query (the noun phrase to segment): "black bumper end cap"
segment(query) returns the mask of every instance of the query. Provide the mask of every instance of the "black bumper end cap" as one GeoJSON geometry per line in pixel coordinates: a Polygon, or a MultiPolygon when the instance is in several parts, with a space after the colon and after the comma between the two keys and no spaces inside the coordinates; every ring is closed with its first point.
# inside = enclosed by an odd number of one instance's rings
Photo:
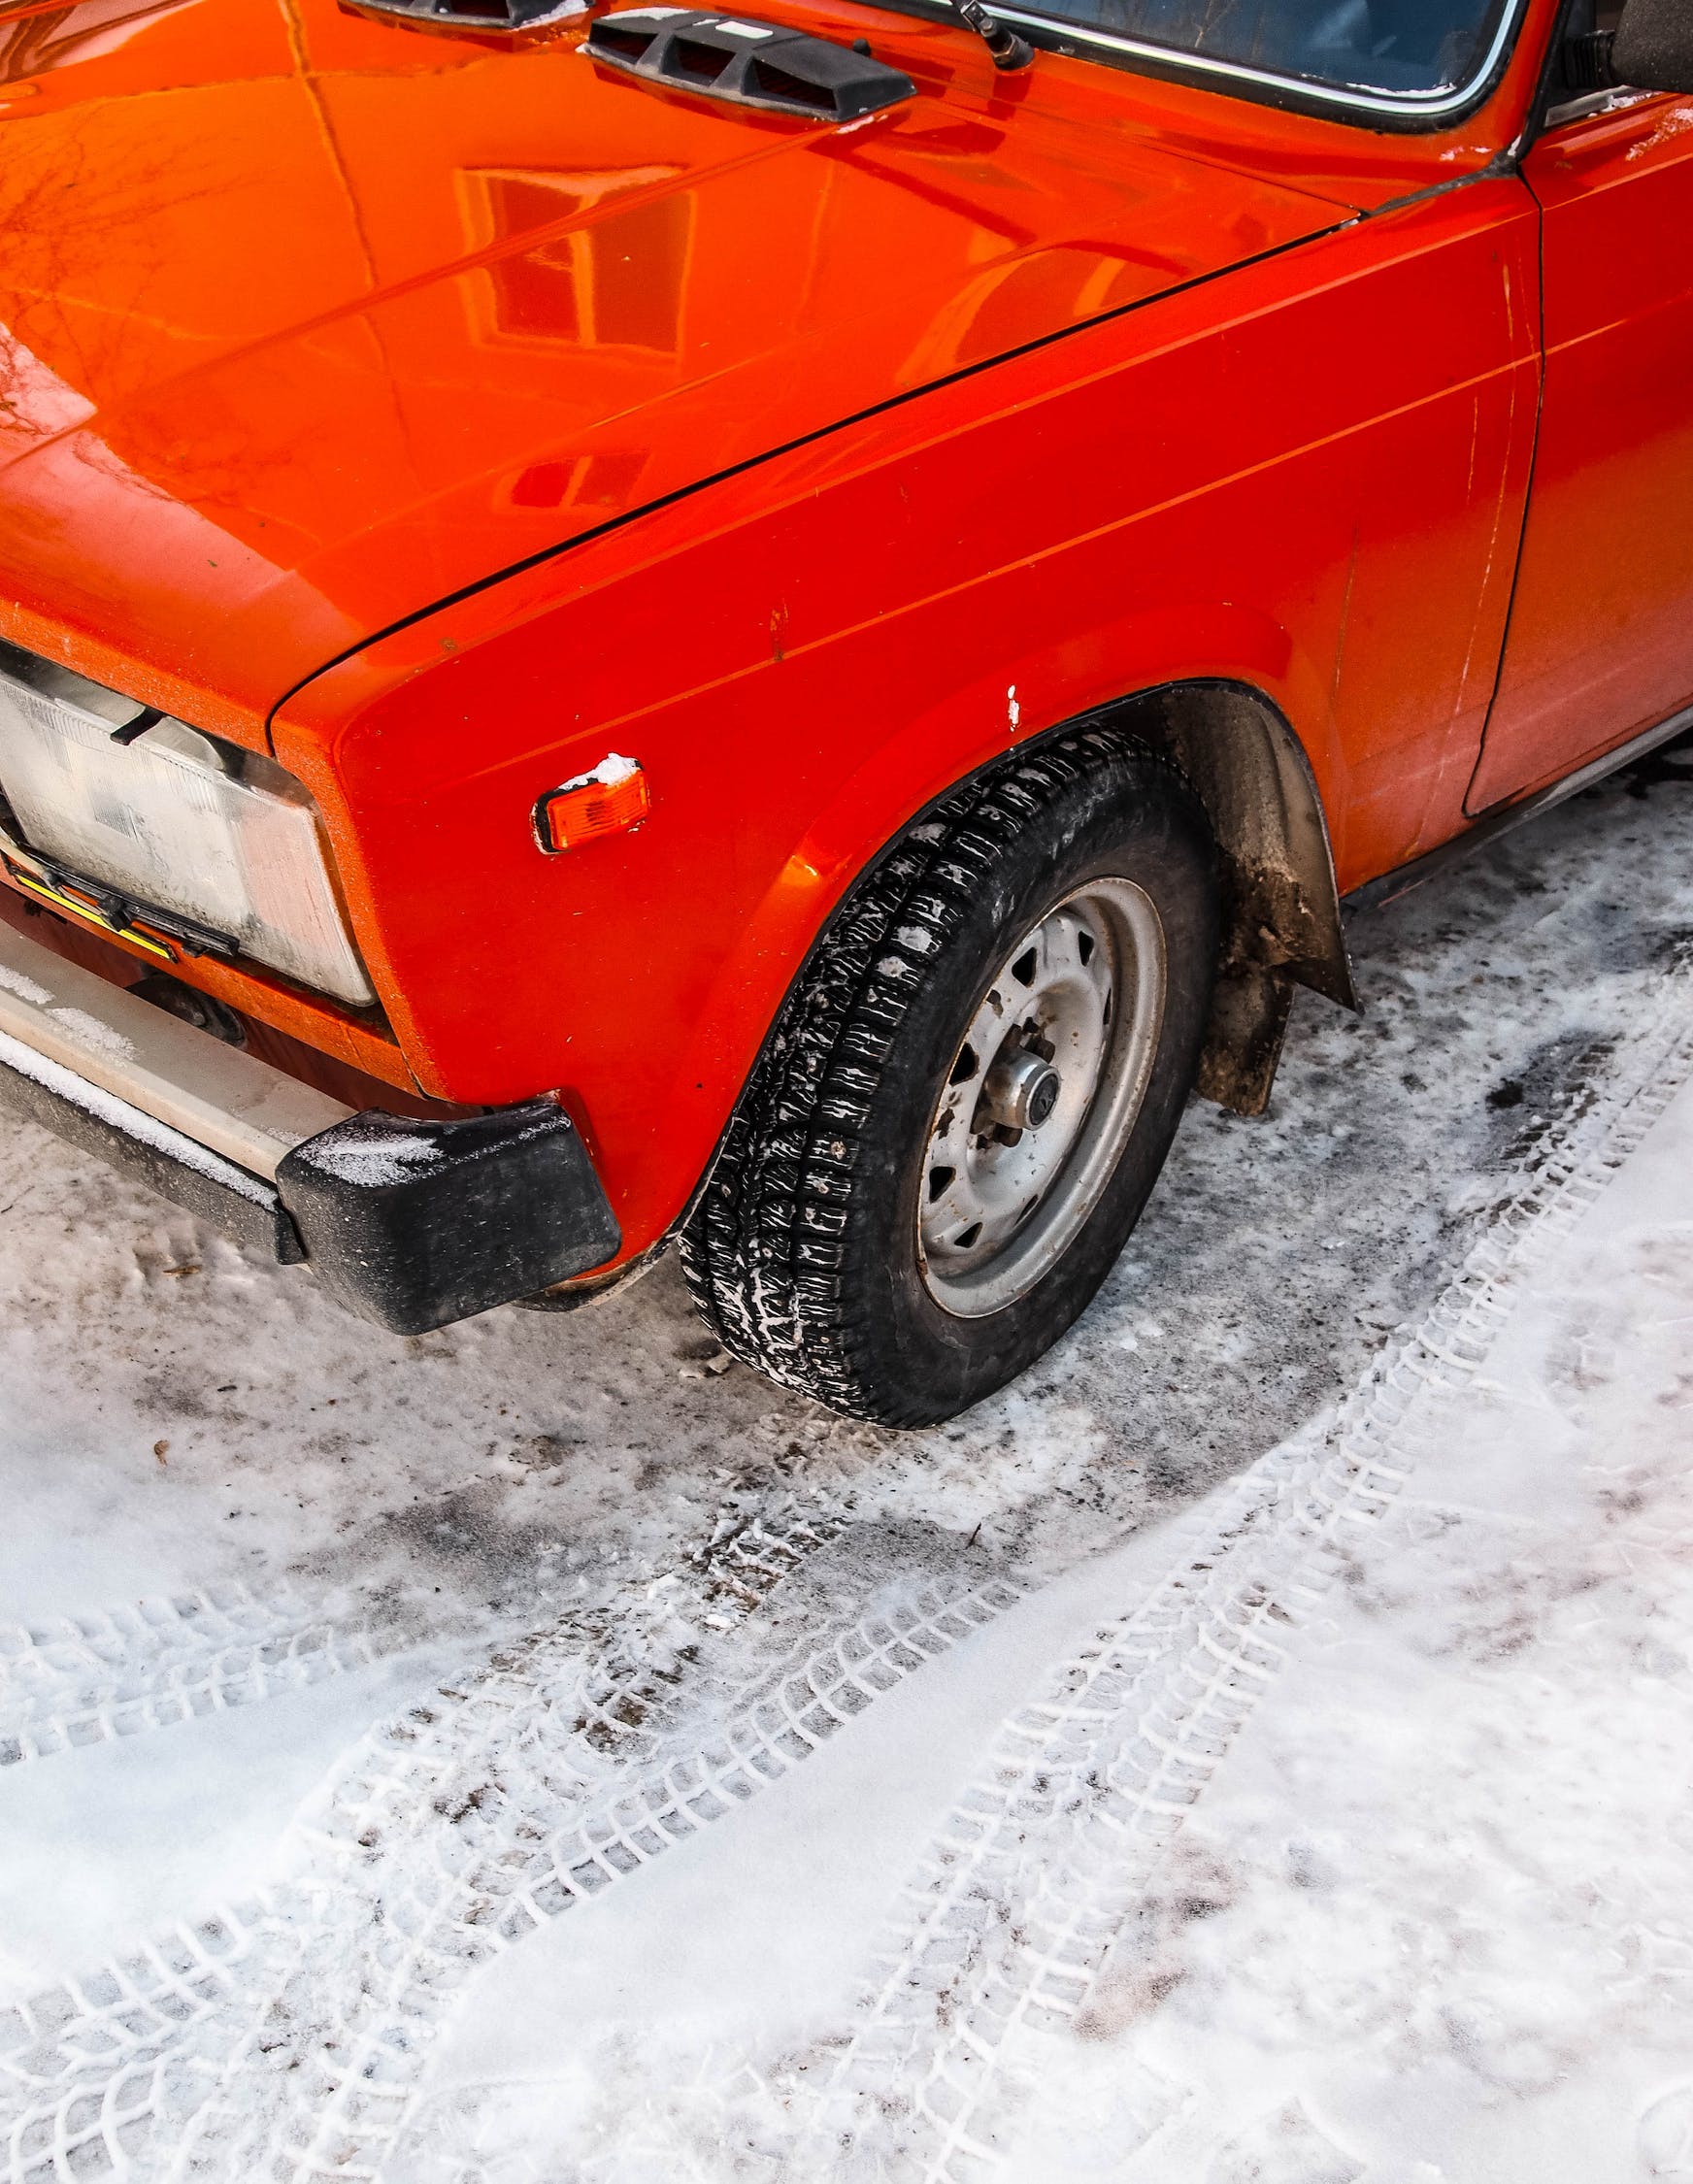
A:
{"type": "Polygon", "coordinates": [[[294,1146],[277,1168],[277,1188],[318,1281],[345,1308],[398,1335],[418,1335],[494,1307],[605,1264],[619,1248],[622,1235],[581,1138],[564,1109],[548,1098],[448,1121],[415,1120],[370,1109],[294,1146]]]}

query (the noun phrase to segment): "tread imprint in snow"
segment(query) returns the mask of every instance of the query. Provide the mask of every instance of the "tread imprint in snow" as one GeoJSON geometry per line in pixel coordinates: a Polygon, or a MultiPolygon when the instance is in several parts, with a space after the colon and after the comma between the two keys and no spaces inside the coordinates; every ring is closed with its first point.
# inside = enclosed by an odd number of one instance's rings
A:
{"type": "Polygon", "coordinates": [[[913,1882],[874,1988],[814,2117],[808,2159],[851,2144],[851,2175],[908,2175],[926,2184],[980,2184],[1001,2171],[1016,2113],[1038,2081],[1046,2039],[1072,2027],[1100,1967],[1164,1853],[1351,1552],[1351,1541],[1388,1509],[1437,1421],[1405,1428],[1414,1399],[1461,1392],[1497,1340],[1520,1278],[1582,1217],[1693,1069],[1684,975],[1675,975],[1653,1027],[1630,1042],[1610,1086],[1578,1094],[1559,1128],[1532,1148],[1523,1185],[1481,1237],[1418,1329],[1384,1351],[1325,1432],[1315,1428],[1265,1455],[1188,1532],[1186,1549],[1148,1595],[1054,1673],[1046,1695],[1008,1722],[987,1769],[951,1813],[913,1882]]]}
{"type": "MultiPolygon", "coordinates": [[[[874,1588],[871,1602],[817,1624],[803,1616],[801,1640],[744,1678],[691,1643],[625,1669],[575,1616],[498,1649],[483,1665],[366,1739],[307,1824],[313,1877],[63,1987],[0,2020],[0,2122],[8,2134],[9,2184],[117,2175],[298,2180],[382,2172],[442,2009],[475,1965],[736,1808],[899,1681],[1012,1602],[1017,1589],[975,1568],[874,1588]]],[[[841,1517],[820,1508],[784,1519],[724,1525],[693,1561],[693,1604],[702,1622],[747,1615],[844,1528],[841,1517]]]]}
{"type": "MultiPolygon", "coordinates": [[[[403,1909],[384,1897],[384,1915],[405,1936],[383,1965],[384,1985],[338,2063],[326,2101],[310,2108],[315,2126],[297,2164],[275,2173],[301,2180],[344,2174],[349,2165],[401,2182],[406,2167],[382,2166],[403,2128],[427,2038],[451,1992],[475,1964],[647,1865],[679,1840],[726,1816],[813,1751],[881,1694],[1012,1602],[1016,1589],[995,1580],[979,1586],[961,1578],[928,1580],[871,1615],[849,1615],[810,1635],[739,1692],[720,1691],[721,1726],[702,1741],[695,1720],[642,1753],[635,1780],[612,1784],[573,1824],[553,1831],[557,1780],[545,1766],[514,1767],[508,1751],[500,1803],[478,1810],[476,1837],[467,1855],[441,1831],[432,1832],[437,1886],[411,1892],[403,1909]]],[[[405,1861],[402,1884],[415,1880],[415,1864],[405,1861]]]]}
{"type": "Polygon", "coordinates": [[[42,1758],[259,1702],[377,1662],[408,1641],[405,1631],[377,1623],[352,1601],[315,1605],[289,1595],[267,1599],[233,1586],[0,1629],[0,1767],[42,1758]]]}

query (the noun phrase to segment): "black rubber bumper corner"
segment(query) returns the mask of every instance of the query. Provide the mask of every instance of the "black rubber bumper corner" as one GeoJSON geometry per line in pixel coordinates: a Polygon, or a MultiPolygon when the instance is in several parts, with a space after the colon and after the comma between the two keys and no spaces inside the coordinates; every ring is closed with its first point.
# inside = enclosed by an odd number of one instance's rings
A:
{"type": "Polygon", "coordinates": [[[563,1109],[547,1097],[455,1121],[416,1121],[376,1110],[355,1114],[295,1146],[279,1164],[275,1184],[0,1037],[0,1107],[100,1155],[149,1188],[282,1263],[307,1262],[330,1295],[348,1310],[398,1334],[416,1335],[521,1298],[605,1264],[620,1247],[620,1231],[585,1147],[563,1109]]]}
{"type": "Polygon", "coordinates": [[[580,1135],[557,1103],[543,1099],[463,1119],[427,1122],[367,1110],[301,1143],[284,1157],[277,1172],[278,1196],[299,1234],[305,1257],[324,1288],[346,1308],[397,1334],[417,1335],[520,1298],[606,1263],[620,1246],[620,1230],[580,1135]]]}

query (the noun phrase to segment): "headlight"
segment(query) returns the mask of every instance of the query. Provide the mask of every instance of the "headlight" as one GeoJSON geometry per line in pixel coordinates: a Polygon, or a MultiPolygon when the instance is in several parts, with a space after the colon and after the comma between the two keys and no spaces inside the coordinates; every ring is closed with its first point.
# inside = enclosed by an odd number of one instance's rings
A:
{"type": "Polygon", "coordinates": [[[144,922],[153,910],[166,933],[176,918],[294,980],[358,1007],[376,999],[338,901],[316,808],[303,786],[275,763],[134,704],[8,646],[0,663],[0,786],[26,849],[78,877],[118,892],[144,922]]]}

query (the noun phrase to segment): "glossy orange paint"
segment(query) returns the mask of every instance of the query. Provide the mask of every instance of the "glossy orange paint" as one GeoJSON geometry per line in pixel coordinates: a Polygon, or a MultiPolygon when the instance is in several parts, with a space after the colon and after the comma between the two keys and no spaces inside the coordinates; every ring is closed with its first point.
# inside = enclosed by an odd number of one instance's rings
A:
{"type": "Polygon", "coordinates": [[[920,83],[920,98],[846,132],[649,91],[586,61],[578,27],[514,44],[422,34],[317,0],[87,1],[1,18],[0,77],[34,96],[0,108],[0,320],[9,330],[0,456],[9,463],[0,584],[30,644],[29,611],[159,704],[196,705],[207,725],[249,737],[282,691],[372,632],[575,535],[944,375],[1323,227],[1350,211],[1475,169],[1506,140],[1487,115],[1444,138],[1384,139],[1054,56],[1008,81],[965,32],[865,7],[790,11],[837,37],[863,33],[920,83]]]}
{"type": "Polygon", "coordinates": [[[515,1096],[544,1048],[581,1103],[627,1235],[649,1239],[686,1199],[795,964],[854,872],[924,802],[1011,743],[1133,689],[1185,675],[1229,678],[1263,689],[1305,730],[1347,879],[1414,852],[1459,823],[1504,623],[1533,422],[1535,217],[1520,183],[1498,181],[1334,234],[1301,253],[1302,283],[1274,259],[1207,287],[1098,326],[762,465],[367,647],[303,689],[277,716],[276,749],[325,804],[402,1043],[428,1089],[489,1102],[515,1096]],[[652,817],[635,833],[553,859],[518,854],[510,815],[611,749],[638,758],[652,787],[652,817]],[[499,916],[479,918],[443,875],[500,873],[499,916]]]}
{"type": "Polygon", "coordinates": [[[912,18],[871,14],[880,43],[926,87],[921,98],[846,132],[651,92],[586,60],[579,32],[512,50],[367,20],[317,0],[194,0],[139,18],[116,50],[96,34],[38,79],[43,96],[7,126],[0,165],[0,314],[16,345],[0,448],[11,455],[0,573],[7,596],[152,670],[175,670],[228,734],[250,733],[278,698],[339,651],[526,556],[970,364],[1331,225],[1344,213],[1306,189],[1170,151],[1069,112],[1056,81],[1002,86],[975,40],[912,18]],[[191,35],[203,17],[216,23],[210,67],[191,35]]]}
{"type": "MultiPolygon", "coordinates": [[[[587,61],[578,26],[508,42],[424,34],[311,0],[200,0],[149,10],[85,5],[0,16],[7,79],[35,94],[0,107],[0,217],[18,242],[0,264],[0,631],[283,761],[317,796],[398,1053],[426,1094],[475,1104],[559,1089],[585,1131],[633,1255],[682,1211],[797,964],[855,874],[923,804],[1012,742],[1167,679],[1224,678],[1273,700],[1310,755],[1345,886],[1391,868],[1459,830],[1506,640],[1541,390],[1541,201],[1499,158],[1522,131],[1555,6],[1537,0],[1488,102],[1452,130],[1400,137],[1050,54],[1008,80],[963,31],[868,7],[774,3],[781,19],[872,45],[918,83],[917,99],[843,131],[650,91],[587,61]],[[615,750],[640,760],[653,808],[634,830],[548,856],[531,826],[539,799],[615,750]]],[[[237,969],[183,967],[266,1022],[305,1005],[237,969]]]]}
{"type": "Polygon", "coordinates": [[[1469,806],[1478,811],[1568,772],[1588,756],[1651,724],[1693,696],[1693,100],[1654,98],[1554,129],[1530,149],[1523,176],[1544,206],[1545,375],[1533,492],[1500,687],[1469,806]]]}

